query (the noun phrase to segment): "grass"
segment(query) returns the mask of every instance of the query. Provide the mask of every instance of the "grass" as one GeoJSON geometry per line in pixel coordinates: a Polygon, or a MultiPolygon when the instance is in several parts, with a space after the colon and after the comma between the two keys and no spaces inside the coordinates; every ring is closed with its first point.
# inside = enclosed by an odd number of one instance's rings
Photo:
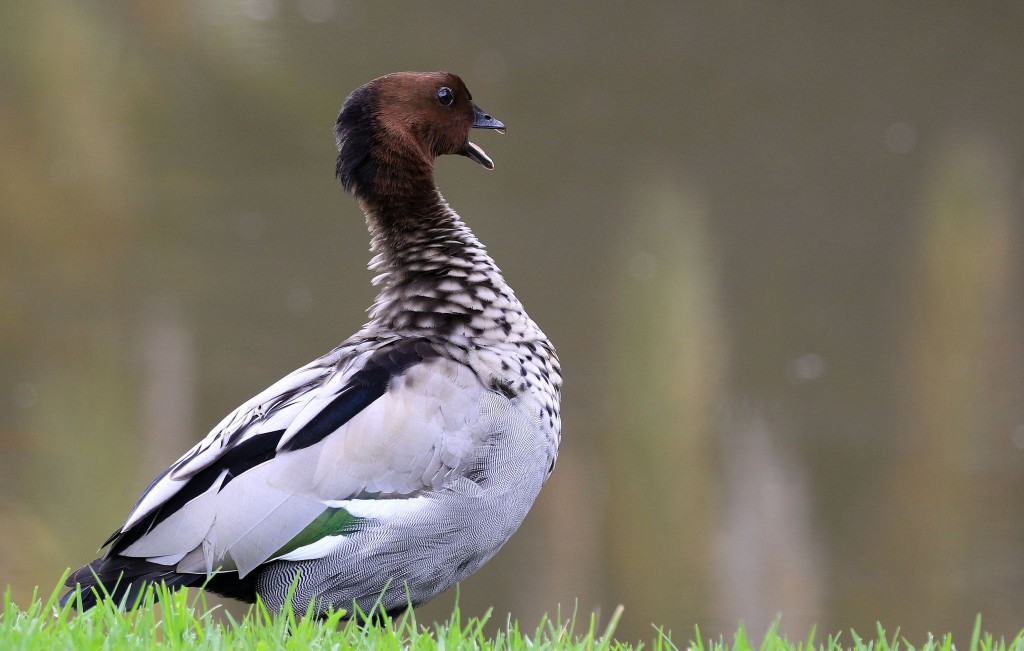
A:
{"type": "MultiPolygon", "coordinates": [[[[397,618],[381,617],[376,625],[361,625],[358,618],[343,620],[345,613],[339,610],[323,620],[297,615],[288,605],[281,613],[271,613],[260,603],[254,604],[240,621],[223,611],[208,607],[202,590],[171,591],[162,585],[146,590],[137,608],[127,610],[110,600],[102,600],[97,607],[79,614],[69,605],[61,607],[58,602],[63,589],[58,587],[46,599],[36,593],[24,609],[15,604],[8,588],[0,615],[0,651],[66,649],[70,651],[167,649],[230,650],[285,650],[408,649],[428,651],[466,649],[622,649],[631,648],[614,641],[612,635],[622,609],[618,609],[605,629],[599,629],[596,616],[591,616],[587,627],[578,633],[575,617],[565,622],[543,619],[536,629],[526,633],[511,619],[492,637],[483,632],[490,615],[464,621],[457,606],[447,621],[427,627],[418,623],[413,612],[397,618]]],[[[655,648],[674,649],[667,638],[655,648]]]]}
{"type": "MultiPolygon", "coordinates": [[[[155,649],[244,650],[345,650],[350,649],[448,651],[459,649],[529,650],[546,649],[653,649],[657,651],[884,651],[957,651],[950,634],[937,639],[931,635],[918,647],[901,637],[898,630],[890,635],[879,625],[874,636],[865,639],[856,633],[830,635],[819,642],[813,629],[804,640],[791,641],[779,634],[774,624],[756,644],[741,625],[730,641],[703,639],[698,628],[688,644],[677,647],[668,633],[656,627],[648,644],[632,645],[615,640],[614,633],[622,608],[617,609],[608,624],[600,627],[594,614],[578,621],[576,614],[566,620],[543,618],[536,628],[525,632],[516,621],[509,620],[491,636],[484,632],[489,616],[464,621],[457,607],[446,622],[424,626],[416,621],[414,612],[395,619],[385,617],[376,625],[360,625],[356,619],[344,621],[341,610],[323,621],[296,615],[290,607],[273,614],[257,602],[241,620],[207,606],[202,591],[169,591],[160,585],[145,593],[140,607],[127,611],[108,600],[82,615],[58,604],[59,587],[46,598],[36,595],[24,609],[13,603],[9,589],[5,592],[0,620],[0,648],[5,651],[53,649],[110,651],[155,649]]],[[[983,633],[979,615],[967,651],[1024,651],[1024,630],[1009,642],[983,633]]]]}

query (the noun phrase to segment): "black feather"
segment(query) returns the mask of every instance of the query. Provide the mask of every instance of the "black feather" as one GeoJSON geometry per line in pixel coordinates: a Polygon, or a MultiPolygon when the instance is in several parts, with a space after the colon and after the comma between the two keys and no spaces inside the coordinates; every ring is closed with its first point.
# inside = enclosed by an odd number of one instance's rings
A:
{"type": "Polygon", "coordinates": [[[241,578],[236,572],[222,572],[212,575],[203,585],[204,589],[225,597],[249,603],[256,602],[256,582],[261,573],[252,572],[241,578]]]}
{"type": "Polygon", "coordinates": [[[399,376],[408,368],[438,354],[428,342],[420,340],[408,340],[379,350],[372,355],[363,368],[353,374],[349,382],[331,402],[284,444],[282,451],[299,450],[315,444],[331,434],[385,393],[392,378],[399,376]]]}
{"type": "Polygon", "coordinates": [[[170,588],[177,588],[201,584],[206,578],[202,575],[176,573],[170,566],[158,564],[139,558],[115,556],[98,559],[73,572],[65,582],[65,586],[72,589],[59,600],[62,606],[74,598],[77,586],[81,587],[82,610],[87,610],[95,606],[98,599],[108,595],[116,603],[123,603],[129,607],[136,605],[140,595],[148,584],[164,582],[170,588]]]}
{"type": "Polygon", "coordinates": [[[375,144],[374,137],[377,127],[373,109],[375,98],[371,85],[365,85],[352,92],[345,101],[337,119],[335,127],[336,140],[339,153],[336,166],[336,174],[346,191],[356,196],[360,196],[360,191],[372,186],[376,177],[378,165],[371,154],[375,144]]]}

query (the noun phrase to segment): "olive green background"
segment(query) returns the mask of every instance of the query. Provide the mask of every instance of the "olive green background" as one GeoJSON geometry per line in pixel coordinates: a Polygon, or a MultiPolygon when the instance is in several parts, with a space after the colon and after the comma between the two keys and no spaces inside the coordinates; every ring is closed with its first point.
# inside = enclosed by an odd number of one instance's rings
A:
{"type": "MultiPolygon", "coordinates": [[[[622,636],[650,638],[652,623],[669,627],[683,644],[696,624],[714,636],[744,621],[758,634],[780,612],[784,632],[872,630],[877,619],[919,641],[927,631],[967,634],[977,611],[997,635],[1024,627],[1024,5],[1018,2],[392,2],[360,0],[7,1],[0,8],[0,580],[20,599],[91,557],[152,477],[240,402],[356,331],[374,294],[367,271],[368,239],[358,208],[333,179],[333,119],[349,90],[390,70],[449,69],[463,76],[479,105],[508,124],[508,135],[473,135],[497,164],[492,174],[460,157],[438,161],[439,187],[496,257],[524,304],[558,346],[565,374],[563,443],[558,468],[519,534],[493,562],[461,587],[463,608],[533,622],[543,612],[625,608],[622,636]]],[[[420,610],[423,619],[447,614],[453,593],[420,610]]]]}

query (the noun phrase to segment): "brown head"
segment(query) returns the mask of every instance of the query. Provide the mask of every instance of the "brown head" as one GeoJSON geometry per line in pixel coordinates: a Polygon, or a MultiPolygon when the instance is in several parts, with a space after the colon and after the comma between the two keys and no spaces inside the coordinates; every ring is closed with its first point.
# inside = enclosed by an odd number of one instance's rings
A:
{"type": "Polygon", "coordinates": [[[448,154],[464,155],[492,170],[494,164],[481,148],[469,141],[470,130],[474,128],[494,129],[504,133],[504,125],[477,107],[464,83],[458,76],[447,72],[399,72],[378,78],[356,89],[347,98],[336,121],[335,131],[339,153],[336,172],[345,189],[358,197],[399,192],[425,182],[431,183],[434,158],[448,154]]]}

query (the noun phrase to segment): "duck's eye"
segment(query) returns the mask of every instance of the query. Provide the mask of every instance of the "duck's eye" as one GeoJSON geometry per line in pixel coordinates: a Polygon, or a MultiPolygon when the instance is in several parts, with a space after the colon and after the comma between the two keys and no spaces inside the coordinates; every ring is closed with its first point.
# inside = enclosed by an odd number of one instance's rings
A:
{"type": "Polygon", "coordinates": [[[444,106],[449,106],[453,103],[454,99],[454,94],[450,88],[446,87],[443,87],[438,90],[437,94],[437,98],[440,104],[444,106]]]}

